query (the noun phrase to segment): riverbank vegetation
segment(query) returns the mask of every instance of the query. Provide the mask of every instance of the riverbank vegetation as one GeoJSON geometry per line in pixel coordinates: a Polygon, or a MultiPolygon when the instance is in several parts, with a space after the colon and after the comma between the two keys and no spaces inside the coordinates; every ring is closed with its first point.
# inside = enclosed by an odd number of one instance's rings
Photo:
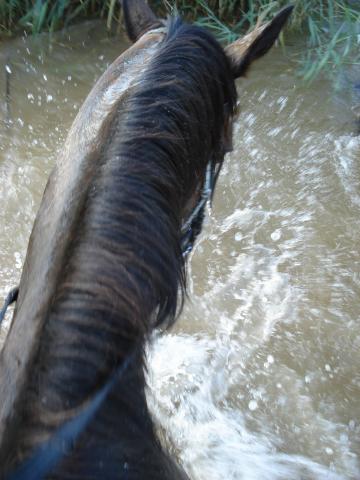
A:
{"type": "MultiPolygon", "coordinates": [[[[292,0],[295,8],[283,42],[290,38],[292,32],[302,33],[304,40],[304,52],[299,59],[300,71],[306,80],[310,80],[318,75],[322,70],[335,71],[341,66],[352,63],[360,64],[360,0],[292,0]]],[[[121,23],[121,11],[118,0],[0,0],[0,35],[11,35],[25,31],[35,34],[45,31],[53,31],[86,18],[102,18],[106,20],[109,30],[118,28],[121,23]]],[[[198,23],[211,28],[220,40],[225,42],[230,41],[242,34],[257,21],[259,15],[265,18],[271,17],[277,10],[290,2],[286,0],[154,0],[150,2],[155,10],[165,14],[175,8],[189,19],[197,19],[198,23]]]]}

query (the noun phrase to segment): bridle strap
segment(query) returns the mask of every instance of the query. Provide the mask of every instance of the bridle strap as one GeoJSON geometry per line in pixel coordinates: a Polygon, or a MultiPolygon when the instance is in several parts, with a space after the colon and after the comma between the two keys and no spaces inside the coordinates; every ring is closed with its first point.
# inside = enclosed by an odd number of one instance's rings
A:
{"type": "Polygon", "coordinates": [[[221,168],[221,163],[216,163],[213,159],[207,164],[205,177],[200,197],[196,205],[187,219],[182,226],[181,230],[182,236],[181,243],[182,253],[185,259],[192,250],[195,242],[195,241],[201,230],[205,214],[206,205],[211,202],[214,192],[215,185],[221,168]]]}

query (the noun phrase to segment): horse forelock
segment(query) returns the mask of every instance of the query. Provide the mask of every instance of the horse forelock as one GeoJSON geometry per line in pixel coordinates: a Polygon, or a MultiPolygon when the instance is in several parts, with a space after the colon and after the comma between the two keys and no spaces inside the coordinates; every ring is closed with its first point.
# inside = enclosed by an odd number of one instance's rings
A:
{"type": "MultiPolygon", "coordinates": [[[[164,39],[128,98],[113,113],[106,140],[99,151],[98,162],[84,200],[77,215],[77,223],[66,251],[65,260],[39,344],[39,348],[19,408],[21,423],[13,440],[18,458],[23,458],[43,437],[43,432],[50,433],[97,391],[114,369],[123,362],[136,346],[141,345],[155,326],[166,327],[174,321],[180,300],[185,289],[184,261],[181,252],[181,222],[185,203],[203,177],[205,167],[211,156],[221,154],[221,142],[225,117],[233,112],[237,96],[228,60],[218,43],[204,30],[173,20],[164,39]]],[[[123,444],[126,440],[116,426],[116,418],[121,418],[121,407],[142,422],[149,422],[144,393],[143,356],[139,354],[133,372],[128,374],[122,396],[107,406],[100,419],[114,419],[111,435],[123,444]]],[[[102,430],[99,419],[92,433],[102,430]]]]}

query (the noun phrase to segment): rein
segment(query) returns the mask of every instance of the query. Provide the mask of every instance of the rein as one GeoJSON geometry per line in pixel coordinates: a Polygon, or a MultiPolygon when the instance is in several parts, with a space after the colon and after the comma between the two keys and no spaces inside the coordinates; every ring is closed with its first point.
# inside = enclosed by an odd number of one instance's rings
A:
{"type": "Polygon", "coordinates": [[[19,291],[19,287],[15,287],[9,292],[6,298],[3,306],[1,310],[0,311],[0,326],[5,316],[8,306],[17,301],[19,291]]]}
{"type": "Polygon", "coordinates": [[[46,442],[36,449],[32,456],[23,462],[23,463],[7,476],[5,480],[41,480],[52,471],[66,454],[70,452],[74,443],[91,421],[116,384],[121,381],[121,378],[129,367],[138,352],[139,348],[136,347],[119,368],[114,371],[109,379],[82,410],[74,417],[63,424],[46,442]]]}

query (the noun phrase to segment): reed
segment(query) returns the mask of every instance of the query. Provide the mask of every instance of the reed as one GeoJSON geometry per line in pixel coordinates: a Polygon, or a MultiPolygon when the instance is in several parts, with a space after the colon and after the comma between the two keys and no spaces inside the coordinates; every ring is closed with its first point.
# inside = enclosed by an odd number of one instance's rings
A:
{"type": "Polygon", "coordinates": [[[84,18],[106,18],[109,29],[113,22],[119,22],[120,18],[120,11],[118,0],[75,0],[0,0],[0,33],[11,35],[20,31],[26,31],[36,34],[45,31],[52,32],[57,29],[68,25],[84,18]]]}
{"type": "MultiPolygon", "coordinates": [[[[341,66],[351,63],[360,64],[360,0],[292,0],[295,7],[287,32],[297,32],[302,34],[304,39],[304,51],[299,59],[300,71],[305,80],[311,80],[324,70],[328,72],[337,71],[341,66]]],[[[0,0],[0,33],[10,35],[25,30],[34,34],[44,31],[52,31],[85,18],[105,18],[109,29],[120,22],[121,16],[118,0],[0,0]]],[[[154,7],[163,13],[176,9],[190,19],[197,18],[197,23],[211,28],[221,42],[233,41],[237,36],[242,34],[256,22],[259,14],[265,17],[269,17],[280,8],[289,2],[289,0],[155,0],[151,2],[154,7]]],[[[286,43],[286,38],[282,40],[286,43]]]]}
{"type": "Polygon", "coordinates": [[[255,23],[259,15],[265,18],[270,17],[283,6],[292,3],[295,7],[286,32],[287,38],[281,37],[281,41],[286,44],[286,39],[290,37],[292,33],[301,35],[304,40],[302,51],[295,56],[299,64],[299,74],[307,81],[311,81],[324,71],[328,74],[336,74],[343,66],[351,64],[360,65],[360,0],[279,0],[275,1],[267,0],[199,0],[195,2],[190,0],[179,0],[175,2],[179,10],[197,18],[197,22],[212,29],[219,39],[225,42],[232,41],[255,23]]]}

